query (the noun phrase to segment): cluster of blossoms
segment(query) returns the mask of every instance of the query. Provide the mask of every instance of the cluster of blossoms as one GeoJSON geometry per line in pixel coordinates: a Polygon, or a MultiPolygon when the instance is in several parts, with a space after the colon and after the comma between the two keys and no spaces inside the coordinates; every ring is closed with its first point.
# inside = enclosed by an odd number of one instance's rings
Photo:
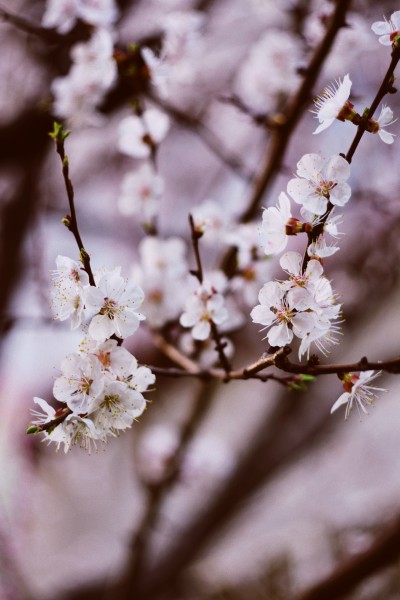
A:
{"type": "Polygon", "coordinates": [[[160,54],[156,55],[149,47],[142,48],[141,53],[149,71],[150,81],[161,98],[171,97],[171,88],[192,83],[195,76],[193,65],[193,61],[199,49],[201,37],[200,33],[206,21],[205,14],[194,10],[172,11],[163,16],[160,26],[162,33],[162,48],[160,54]]]}
{"type": "Polygon", "coordinates": [[[87,43],[76,44],[71,50],[72,66],[67,76],[56,78],[53,82],[51,87],[54,98],[54,111],[56,115],[67,120],[72,127],[78,127],[101,124],[103,120],[97,109],[101,104],[106,94],[113,86],[117,77],[117,67],[113,57],[113,41],[111,33],[105,29],[97,29],[87,43]]]}
{"type": "Polygon", "coordinates": [[[55,380],[53,390],[54,398],[65,405],[56,410],[43,399],[34,398],[43,412],[35,411],[36,419],[32,425],[45,434],[45,440],[56,443],[58,448],[62,443],[66,452],[73,444],[79,444],[90,450],[91,442],[106,441],[108,436],[115,436],[132,425],[134,419],[144,411],[146,404],[143,394],[156,379],[148,367],[139,366],[135,357],[125,348],[120,347],[119,342],[135,332],[144,316],[138,312],[144,297],[142,289],[135,283],[130,283],[121,276],[119,267],[111,271],[105,269],[94,275],[96,286],[89,285],[89,276],[78,263],[67,257],[59,256],[57,260],[57,269],[54,273],[53,306],[56,318],[63,320],[70,318],[73,330],[84,322],[87,329],[87,336],[81,344],[79,351],[66,357],[61,364],[62,375],[55,380]]]}
{"type": "MultiPolygon", "coordinates": [[[[266,338],[272,347],[284,347],[297,338],[299,361],[304,355],[309,359],[313,344],[324,356],[335,343],[340,330],[341,307],[323,268],[323,260],[337,252],[338,226],[341,216],[335,214],[336,207],[344,207],[351,198],[349,161],[338,153],[327,159],[316,153],[308,153],[298,161],[296,174],[280,194],[278,205],[265,208],[258,234],[255,224],[235,224],[234,216],[210,199],[193,209],[191,217],[193,239],[203,238],[205,245],[227,244],[236,248],[236,267],[230,279],[221,271],[203,273],[198,256],[197,286],[188,271],[186,242],[176,237],[162,239],[148,235],[139,246],[139,263],[133,269],[134,284],[123,278],[119,267],[90,274],[77,262],[65,256],[57,257],[52,302],[55,317],[62,321],[69,319],[73,330],[83,326],[86,336],[77,352],[66,357],[61,364],[61,375],[54,381],[53,396],[62,405],[57,410],[40,398],[33,399],[41,410],[35,412],[32,430],[44,433],[46,440],[67,449],[78,443],[86,448],[128,429],[147,406],[143,394],[156,380],[150,369],[139,365],[135,357],[119,344],[137,330],[144,318],[153,330],[170,324],[187,329],[191,333],[179,332],[178,343],[183,352],[195,354],[199,364],[212,364],[220,359],[210,339],[229,356],[233,351],[232,343],[219,335],[243,324],[243,313],[237,308],[241,303],[252,307],[251,320],[267,329],[266,338]],[[272,281],[269,257],[285,251],[290,237],[307,233],[307,245],[304,255],[292,250],[284,253],[278,261],[287,279],[272,281]],[[291,201],[300,206],[300,219],[292,214],[291,201]],[[203,343],[203,358],[198,350],[203,343]]],[[[98,123],[98,107],[118,76],[113,53],[113,37],[109,30],[118,15],[113,0],[65,0],[48,4],[42,23],[66,34],[79,19],[95,27],[89,42],[74,45],[71,52],[72,66],[68,75],[53,82],[55,112],[76,126],[98,123]]],[[[153,234],[165,183],[156,170],[156,152],[170,129],[170,119],[161,109],[137,107],[134,113],[119,123],[117,147],[120,152],[140,162],[134,171],[125,175],[118,204],[123,215],[136,215],[153,234]]],[[[236,82],[250,93],[248,99],[255,109],[270,104],[281,94],[289,94],[298,77],[296,45],[289,35],[282,54],[282,34],[270,31],[252,50],[236,82]],[[268,70],[268,81],[262,77],[268,70]],[[270,64],[266,71],[266,57],[270,64]]],[[[205,17],[193,11],[171,13],[163,25],[163,43],[159,56],[149,48],[141,48],[141,54],[149,79],[160,97],[168,97],[170,79],[185,80],[184,60],[196,42],[205,17]]],[[[363,123],[365,131],[379,135],[383,142],[391,144],[395,137],[384,128],[393,123],[393,111],[384,105],[378,119],[358,114],[349,100],[352,83],[348,74],[326,88],[315,101],[315,114],[319,124],[314,133],[321,133],[336,120],[363,123]]],[[[332,412],[344,404],[346,419],[354,406],[364,412],[380,389],[368,384],[380,374],[369,371],[364,373],[347,373],[341,376],[345,391],[332,407],[332,412]]],[[[372,27],[382,44],[397,47],[400,37],[400,14],[399,10],[387,21],[375,23],[372,27]]]]}
{"type": "Polygon", "coordinates": [[[290,343],[294,335],[300,339],[299,358],[305,353],[309,354],[312,342],[325,354],[327,345],[336,343],[335,334],[338,330],[337,322],[340,312],[340,305],[335,303],[335,297],[329,280],[324,276],[322,266],[318,260],[313,259],[308,262],[306,270],[302,271],[303,258],[298,252],[286,252],[279,261],[282,268],[289,276],[288,281],[278,282],[271,281],[265,284],[259,294],[259,304],[252,310],[251,315],[254,322],[261,324],[266,328],[271,327],[267,335],[270,345],[282,347],[290,343]]]}

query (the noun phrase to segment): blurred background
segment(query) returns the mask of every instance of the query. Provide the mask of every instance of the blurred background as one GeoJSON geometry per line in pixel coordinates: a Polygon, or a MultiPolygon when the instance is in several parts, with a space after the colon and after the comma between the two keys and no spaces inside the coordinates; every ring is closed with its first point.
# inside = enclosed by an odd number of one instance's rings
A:
{"type": "MultiPolygon", "coordinates": [[[[25,433],[35,395],[51,401],[53,383],[64,355],[75,351],[83,334],[53,320],[50,305],[51,271],[59,254],[78,259],[73,237],[59,221],[69,211],[58,158],[48,134],[56,113],[52,107],[52,81],[69,73],[72,45],[89,37],[91,27],[80,21],[65,36],[40,26],[47,5],[41,1],[3,0],[0,7],[1,82],[0,95],[1,330],[0,367],[0,593],[1,599],[166,598],[189,600],[292,599],[334,570],[335,566],[368,548],[400,510],[400,378],[384,374],[377,385],[388,389],[362,419],[355,411],[347,422],[340,410],[331,417],[330,408],[343,390],[336,375],[321,377],[304,391],[289,390],[275,382],[243,381],[220,384],[158,376],[147,410],[130,430],[89,456],[77,446],[66,454],[25,433]],[[170,479],[164,475],[182,437],[185,445],[170,479]],[[8,11],[21,20],[7,18],[8,11]]],[[[141,163],[118,150],[118,124],[132,112],[132,101],[140,99],[144,108],[159,106],[171,115],[171,128],[157,151],[157,170],[166,182],[157,226],[162,237],[180,236],[187,242],[187,261],[194,268],[187,212],[212,199],[232,224],[245,209],[274,133],[265,123],[283,110],[297,90],[312,55],[324,35],[335,3],[308,0],[214,0],[198,3],[187,0],[119,1],[118,17],[112,29],[117,49],[138,42],[159,51],[169,21],[196,10],[200,25],[170,78],[167,101],[147,82],[130,86],[127,76],[118,78],[97,108],[101,118],[95,126],[73,126],[67,147],[81,233],[96,268],[120,265],[127,276],[140,259],[138,245],[145,235],[139,216],[122,214],[118,207],[122,178],[141,163]]],[[[399,144],[386,145],[376,136],[365,134],[351,166],[352,199],[344,208],[340,251],[325,262],[326,273],[344,306],[341,343],[323,363],[386,359],[397,356],[400,317],[399,258],[399,144]]],[[[390,48],[381,46],[369,26],[396,10],[395,3],[354,0],[326,60],[300,120],[293,131],[281,165],[256,211],[255,222],[260,223],[262,206],[275,205],[303,154],[317,151],[327,156],[348,150],[356,130],[349,123],[336,123],[320,136],[313,136],[312,98],[330,82],[349,73],[353,83],[351,98],[360,112],[373,101],[390,61],[390,48]]],[[[228,333],[235,349],[232,362],[238,368],[257,360],[268,347],[248,314],[257,301],[257,290],[253,301],[241,306],[244,317],[228,333]]],[[[396,553],[390,565],[359,584],[348,597],[359,600],[400,599],[400,565],[396,553]]],[[[143,364],[172,366],[158,350],[151,329],[145,325],[126,345],[143,364]]],[[[205,268],[215,269],[225,248],[218,234],[203,245],[205,268]]],[[[268,277],[281,276],[277,259],[270,259],[268,277]]],[[[398,93],[387,99],[396,116],[400,110],[398,93]]],[[[301,251],[303,240],[294,237],[289,248],[301,251]]]]}

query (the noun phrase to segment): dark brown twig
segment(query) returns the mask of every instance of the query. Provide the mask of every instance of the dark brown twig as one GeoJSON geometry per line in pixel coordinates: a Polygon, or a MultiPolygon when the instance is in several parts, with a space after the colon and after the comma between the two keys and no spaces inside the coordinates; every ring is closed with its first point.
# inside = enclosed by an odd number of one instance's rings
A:
{"type": "Polygon", "coordinates": [[[60,157],[62,166],[62,172],[67,193],[70,211],[70,215],[65,218],[64,222],[73,235],[77,243],[84,269],[87,273],[89,278],[89,282],[91,286],[96,286],[90,263],[90,257],[85,248],[79,231],[75,208],[74,193],[72,182],[69,176],[69,160],[65,153],[65,139],[61,131],[61,135],[55,136],[56,150],[60,157]]]}

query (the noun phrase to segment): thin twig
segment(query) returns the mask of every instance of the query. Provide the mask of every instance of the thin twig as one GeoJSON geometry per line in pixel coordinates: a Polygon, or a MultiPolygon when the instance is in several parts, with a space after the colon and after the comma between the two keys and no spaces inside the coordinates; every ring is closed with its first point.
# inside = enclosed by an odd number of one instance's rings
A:
{"type": "Polygon", "coordinates": [[[89,282],[91,286],[96,286],[90,263],[90,256],[87,252],[84,246],[79,230],[76,214],[74,198],[74,191],[72,182],[69,176],[69,163],[68,158],[65,153],[65,143],[62,135],[55,138],[56,146],[56,150],[60,157],[62,165],[62,172],[67,193],[70,211],[70,215],[65,220],[66,225],[73,235],[77,243],[84,269],[87,273],[89,278],[89,282]]]}

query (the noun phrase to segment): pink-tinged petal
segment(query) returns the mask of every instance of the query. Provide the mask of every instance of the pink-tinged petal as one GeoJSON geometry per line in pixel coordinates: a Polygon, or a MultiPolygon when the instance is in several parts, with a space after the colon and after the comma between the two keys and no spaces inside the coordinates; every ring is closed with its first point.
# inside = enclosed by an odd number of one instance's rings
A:
{"type": "Polygon", "coordinates": [[[335,155],[330,158],[328,162],[326,167],[326,171],[327,179],[340,183],[347,181],[350,176],[350,165],[346,159],[339,155],[335,155]]]}
{"type": "Polygon", "coordinates": [[[308,197],[309,196],[315,193],[315,185],[310,180],[306,179],[295,178],[290,180],[287,186],[287,190],[290,195],[296,203],[300,204],[304,204],[308,197]]]}
{"type": "Polygon", "coordinates": [[[192,335],[194,339],[202,341],[208,338],[210,334],[211,328],[209,321],[200,321],[193,327],[192,331],[192,335]]]}
{"type": "Polygon", "coordinates": [[[312,154],[307,154],[302,157],[297,164],[297,175],[308,180],[314,181],[318,181],[320,179],[320,175],[324,167],[325,161],[320,155],[315,153],[310,153],[312,154]]]}
{"type": "Polygon", "coordinates": [[[340,183],[334,187],[330,192],[330,202],[335,205],[343,206],[347,203],[350,198],[351,194],[351,190],[350,186],[346,183],[340,183]]]}
{"type": "Polygon", "coordinates": [[[267,338],[271,346],[278,346],[282,347],[288,344],[292,341],[293,337],[293,332],[288,328],[287,324],[281,324],[271,328],[267,336],[267,338]]]}
{"type": "Polygon", "coordinates": [[[348,403],[351,397],[351,394],[347,392],[344,392],[333,405],[331,409],[331,414],[336,411],[339,407],[348,403]]]}

